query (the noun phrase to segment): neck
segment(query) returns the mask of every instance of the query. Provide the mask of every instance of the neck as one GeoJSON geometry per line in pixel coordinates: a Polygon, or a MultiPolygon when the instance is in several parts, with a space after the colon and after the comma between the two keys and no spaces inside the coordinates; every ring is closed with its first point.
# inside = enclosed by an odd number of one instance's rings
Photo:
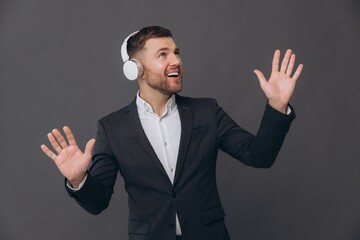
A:
{"type": "Polygon", "coordinates": [[[141,89],[139,94],[141,98],[151,105],[152,108],[155,114],[156,113],[159,117],[160,115],[161,117],[165,110],[165,107],[168,101],[171,96],[163,94],[155,90],[153,91],[148,91],[141,89]]]}

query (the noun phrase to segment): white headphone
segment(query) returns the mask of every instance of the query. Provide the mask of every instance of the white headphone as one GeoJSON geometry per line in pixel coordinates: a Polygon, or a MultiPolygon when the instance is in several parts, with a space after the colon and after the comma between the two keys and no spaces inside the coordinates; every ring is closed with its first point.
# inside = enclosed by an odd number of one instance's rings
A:
{"type": "Polygon", "coordinates": [[[124,41],[121,47],[121,53],[122,59],[124,63],[123,68],[124,75],[125,75],[127,79],[131,80],[135,80],[142,76],[142,66],[140,62],[136,59],[129,59],[129,56],[127,50],[127,45],[129,38],[133,36],[139,32],[140,31],[136,31],[129,35],[124,41]]]}

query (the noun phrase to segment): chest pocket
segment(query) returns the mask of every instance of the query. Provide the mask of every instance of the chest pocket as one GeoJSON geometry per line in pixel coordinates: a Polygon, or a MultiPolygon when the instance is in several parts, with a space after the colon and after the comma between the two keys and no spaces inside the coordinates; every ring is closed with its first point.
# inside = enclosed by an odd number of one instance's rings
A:
{"type": "Polygon", "coordinates": [[[208,129],[209,129],[207,125],[198,125],[200,126],[193,127],[192,132],[192,136],[195,137],[200,135],[200,136],[206,133],[207,131],[208,133],[208,129]]]}

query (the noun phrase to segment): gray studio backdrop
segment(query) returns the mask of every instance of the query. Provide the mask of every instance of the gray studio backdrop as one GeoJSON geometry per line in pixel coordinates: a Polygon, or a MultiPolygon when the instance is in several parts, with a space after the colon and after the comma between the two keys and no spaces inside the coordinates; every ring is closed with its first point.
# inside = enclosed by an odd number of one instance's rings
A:
{"type": "Polygon", "coordinates": [[[148,25],[161,25],[171,29],[181,51],[185,71],[183,95],[198,97],[214,97],[239,124],[250,131],[256,132],[265,106],[266,100],[252,71],[257,67],[269,75],[273,51],[277,48],[283,50],[293,48],[299,60],[305,67],[292,100],[297,115],[275,165],[269,170],[260,170],[247,167],[223,153],[219,153],[218,170],[218,184],[226,214],[226,222],[232,239],[259,240],[309,240],[316,239],[339,240],[360,240],[360,172],[359,81],[360,5],[358,0],[306,0],[160,1],[145,0],[141,1],[59,0],[0,0],[0,228],[0,240],[83,239],[127,239],[127,197],[120,177],[109,208],[97,216],[92,216],[80,208],[65,192],[63,179],[52,161],[41,152],[40,145],[47,142],[46,135],[51,129],[69,125],[73,130],[82,149],[88,139],[95,136],[97,119],[129,103],[137,92],[136,82],[126,81],[122,73],[120,46],[124,38],[133,31],[148,25]]]}

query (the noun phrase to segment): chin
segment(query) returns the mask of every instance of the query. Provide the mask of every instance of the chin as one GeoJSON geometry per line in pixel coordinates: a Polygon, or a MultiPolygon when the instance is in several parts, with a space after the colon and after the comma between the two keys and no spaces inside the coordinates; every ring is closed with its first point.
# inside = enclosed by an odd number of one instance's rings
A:
{"type": "Polygon", "coordinates": [[[177,93],[181,91],[182,90],[182,86],[181,81],[178,85],[177,83],[177,86],[175,86],[172,88],[171,89],[173,93],[177,93]]]}
{"type": "Polygon", "coordinates": [[[177,86],[179,87],[174,87],[165,89],[163,90],[163,94],[170,96],[177,93],[181,92],[182,88],[182,86],[177,86]]]}

